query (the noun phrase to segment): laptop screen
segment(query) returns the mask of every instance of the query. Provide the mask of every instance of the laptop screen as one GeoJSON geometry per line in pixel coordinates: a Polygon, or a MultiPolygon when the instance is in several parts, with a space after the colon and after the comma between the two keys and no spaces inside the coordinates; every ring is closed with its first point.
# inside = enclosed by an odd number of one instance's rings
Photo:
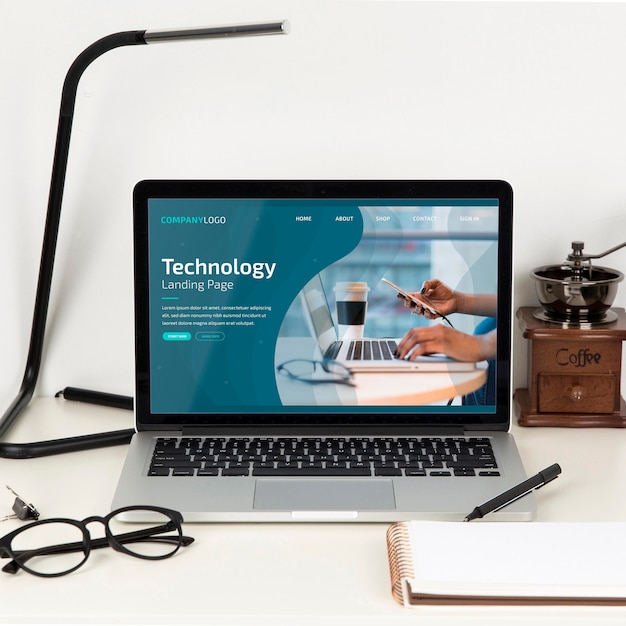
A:
{"type": "Polygon", "coordinates": [[[512,193],[508,184],[498,181],[143,181],[135,187],[135,276],[136,294],[137,418],[140,428],[226,424],[353,425],[460,425],[469,428],[508,428],[510,417],[510,368],[512,193]],[[339,348],[355,342],[375,356],[379,363],[370,371],[339,357],[339,348]]]}

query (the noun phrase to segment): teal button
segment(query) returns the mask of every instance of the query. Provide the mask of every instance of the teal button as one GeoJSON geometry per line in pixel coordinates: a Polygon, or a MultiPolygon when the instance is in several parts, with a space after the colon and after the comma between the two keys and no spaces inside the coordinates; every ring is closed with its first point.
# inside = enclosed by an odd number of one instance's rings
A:
{"type": "Polygon", "coordinates": [[[218,331],[212,332],[197,332],[195,336],[197,341],[223,341],[225,337],[225,333],[218,331]]]}
{"type": "Polygon", "coordinates": [[[162,336],[163,340],[168,341],[190,341],[192,337],[191,333],[185,332],[165,332],[162,336]]]}

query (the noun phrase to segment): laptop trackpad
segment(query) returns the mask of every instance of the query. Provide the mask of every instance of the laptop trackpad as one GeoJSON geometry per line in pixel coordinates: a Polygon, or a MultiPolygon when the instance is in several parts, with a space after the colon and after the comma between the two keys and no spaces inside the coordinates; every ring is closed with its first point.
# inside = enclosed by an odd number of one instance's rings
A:
{"type": "Polygon", "coordinates": [[[367,480],[353,479],[349,480],[279,479],[264,480],[259,478],[256,483],[254,508],[264,510],[311,511],[345,511],[392,510],[396,509],[392,480],[367,480]]]}

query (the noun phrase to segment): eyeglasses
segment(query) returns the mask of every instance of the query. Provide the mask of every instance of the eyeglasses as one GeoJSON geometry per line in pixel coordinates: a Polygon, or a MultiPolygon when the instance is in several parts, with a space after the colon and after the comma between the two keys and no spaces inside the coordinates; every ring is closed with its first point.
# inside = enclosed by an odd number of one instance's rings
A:
{"type": "Polygon", "coordinates": [[[277,372],[290,378],[298,381],[312,384],[329,383],[343,384],[351,386],[356,386],[352,381],[352,371],[339,362],[327,359],[320,360],[294,359],[285,362],[277,366],[277,372]]]}
{"type": "Polygon", "coordinates": [[[171,557],[183,546],[189,546],[195,539],[182,534],[183,517],[179,512],[159,507],[145,506],[131,506],[116,510],[104,517],[92,516],[81,521],[63,518],[54,518],[37,521],[13,531],[0,539],[0,557],[13,559],[2,568],[3,573],[15,574],[21,569],[33,575],[44,577],[55,577],[69,574],[83,565],[89,556],[92,549],[111,547],[115,550],[142,559],[159,560],[171,557]],[[125,513],[140,511],[142,518],[153,520],[150,525],[144,524],[130,532],[120,532],[122,523],[128,529],[128,523],[121,521],[125,513]],[[93,522],[101,522],[105,527],[105,537],[93,540],[86,525],[93,522]]]}

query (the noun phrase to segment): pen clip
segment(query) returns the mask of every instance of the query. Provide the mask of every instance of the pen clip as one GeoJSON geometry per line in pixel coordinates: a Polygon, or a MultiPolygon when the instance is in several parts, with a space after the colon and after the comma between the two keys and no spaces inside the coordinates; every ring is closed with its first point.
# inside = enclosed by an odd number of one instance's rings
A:
{"type": "Polygon", "coordinates": [[[510,500],[507,501],[501,505],[488,512],[490,513],[494,513],[506,507],[527,495],[538,488],[531,488],[510,500]]]}
{"type": "Polygon", "coordinates": [[[537,490],[543,487],[558,478],[558,474],[557,476],[554,476],[545,481],[540,485],[535,488],[535,490],[537,490]]]}

